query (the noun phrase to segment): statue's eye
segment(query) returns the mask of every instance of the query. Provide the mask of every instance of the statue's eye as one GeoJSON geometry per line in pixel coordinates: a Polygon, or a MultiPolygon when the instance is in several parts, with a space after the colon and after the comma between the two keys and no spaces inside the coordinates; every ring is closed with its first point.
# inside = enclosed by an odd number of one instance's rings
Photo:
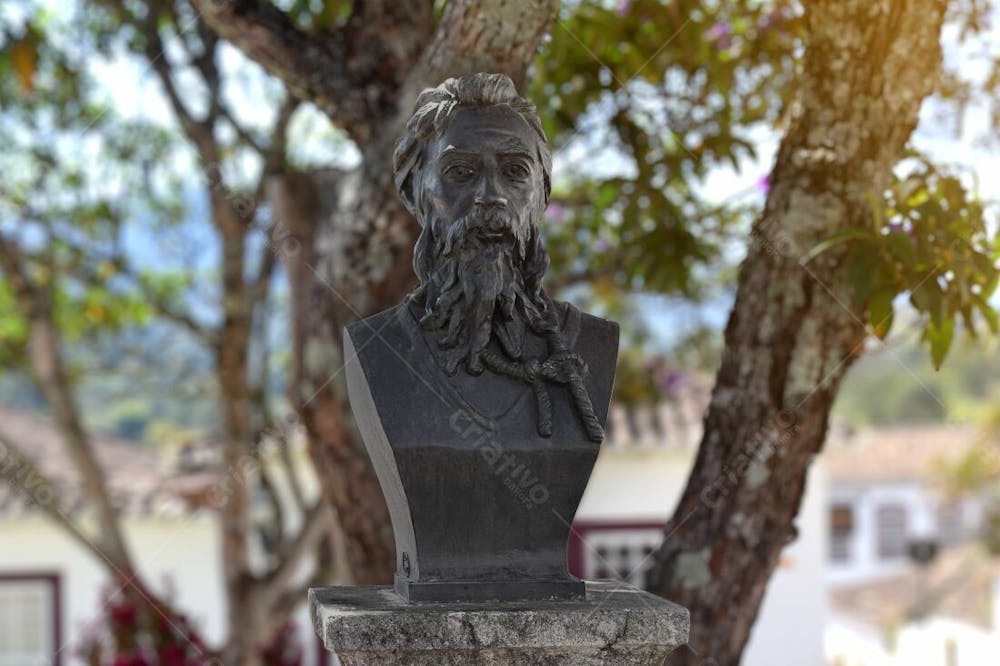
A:
{"type": "Polygon", "coordinates": [[[519,180],[525,180],[530,176],[530,172],[524,165],[517,163],[507,164],[504,171],[508,178],[519,180]]]}
{"type": "Polygon", "coordinates": [[[463,182],[467,181],[473,177],[475,172],[472,168],[464,165],[454,165],[447,168],[445,172],[448,177],[457,182],[463,182]]]}

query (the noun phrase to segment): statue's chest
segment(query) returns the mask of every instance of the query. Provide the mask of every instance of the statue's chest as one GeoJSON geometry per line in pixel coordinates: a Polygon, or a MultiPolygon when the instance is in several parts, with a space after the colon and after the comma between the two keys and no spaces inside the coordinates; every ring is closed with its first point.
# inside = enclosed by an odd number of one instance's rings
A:
{"type": "MultiPolygon", "coordinates": [[[[459,369],[454,376],[449,376],[439,370],[437,377],[439,381],[446,385],[452,395],[452,399],[467,407],[480,417],[499,422],[531,411],[531,404],[534,399],[534,390],[530,384],[486,370],[478,375],[471,375],[463,369],[459,369]]],[[[524,358],[543,360],[547,352],[547,344],[538,337],[526,340],[524,358]]],[[[499,354],[499,348],[494,341],[490,347],[499,354]]]]}

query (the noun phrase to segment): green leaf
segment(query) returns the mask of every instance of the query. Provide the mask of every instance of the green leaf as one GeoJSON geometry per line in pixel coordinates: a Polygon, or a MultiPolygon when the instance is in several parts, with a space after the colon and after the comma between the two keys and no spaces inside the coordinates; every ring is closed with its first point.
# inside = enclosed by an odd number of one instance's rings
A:
{"type": "Polygon", "coordinates": [[[948,317],[943,320],[939,326],[931,322],[928,326],[925,332],[925,336],[930,343],[932,362],[936,370],[939,370],[952,344],[954,336],[954,318],[948,317]]]}
{"type": "Polygon", "coordinates": [[[1000,333],[1000,321],[998,321],[998,315],[995,309],[984,299],[978,295],[973,295],[972,299],[986,321],[990,331],[994,334],[1000,333]]]}
{"type": "Polygon", "coordinates": [[[886,240],[893,255],[907,268],[911,270],[915,268],[918,263],[918,260],[914,243],[908,234],[900,232],[889,233],[886,240]]]}
{"type": "Polygon", "coordinates": [[[884,289],[875,293],[870,300],[868,306],[869,319],[874,333],[878,338],[884,340],[888,334],[892,326],[894,317],[893,300],[896,294],[891,290],[884,289]]]}
{"type": "Polygon", "coordinates": [[[940,327],[943,311],[942,307],[943,303],[941,291],[936,281],[932,278],[924,280],[911,294],[911,301],[915,308],[922,312],[930,315],[932,324],[940,327]]]}
{"type": "Polygon", "coordinates": [[[856,228],[850,228],[836,233],[832,235],[812,248],[799,263],[805,264],[807,263],[825,251],[838,244],[852,240],[869,240],[873,238],[872,232],[867,230],[856,228]]]}

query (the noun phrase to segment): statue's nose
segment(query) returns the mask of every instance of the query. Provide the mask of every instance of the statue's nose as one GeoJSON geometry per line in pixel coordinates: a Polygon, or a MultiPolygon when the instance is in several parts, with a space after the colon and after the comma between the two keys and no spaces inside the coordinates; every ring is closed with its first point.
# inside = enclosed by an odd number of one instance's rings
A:
{"type": "Polygon", "coordinates": [[[487,173],[482,177],[479,189],[474,200],[475,205],[485,208],[492,207],[506,207],[508,203],[507,199],[500,194],[496,186],[494,178],[491,174],[487,173]]]}
{"type": "Polygon", "coordinates": [[[492,196],[477,196],[475,199],[475,205],[484,208],[505,208],[508,204],[508,200],[504,197],[497,195],[492,196]]]}

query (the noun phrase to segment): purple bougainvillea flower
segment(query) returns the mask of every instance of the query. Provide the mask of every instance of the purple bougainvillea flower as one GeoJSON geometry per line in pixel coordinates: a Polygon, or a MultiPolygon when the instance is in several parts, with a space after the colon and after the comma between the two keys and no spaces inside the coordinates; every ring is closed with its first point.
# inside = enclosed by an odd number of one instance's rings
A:
{"type": "Polygon", "coordinates": [[[779,11],[773,11],[762,16],[758,23],[758,28],[760,31],[764,31],[776,24],[780,21],[781,15],[779,11]]]}
{"type": "Polygon", "coordinates": [[[684,373],[673,371],[668,371],[660,374],[658,380],[661,390],[668,394],[676,393],[684,384],[686,380],[684,373]]]}
{"type": "Polygon", "coordinates": [[[557,203],[552,203],[546,210],[546,217],[549,221],[556,222],[560,222],[564,220],[566,216],[566,211],[565,207],[557,203]]]}
{"type": "Polygon", "coordinates": [[[716,42],[717,46],[723,49],[728,48],[731,44],[731,28],[728,22],[717,22],[703,34],[707,40],[716,42]]]}
{"type": "Polygon", "coordinates": [[[770,175],[766,174],[757,179],[755,186],[756,188],[766,195],[770,193],[770,175]]]}
{"type": "Polygon", "coordinates": [[[616,13],[618,17],[623,17],[627,15],[629,11],[631,2],[628,0],[621,0],[618,4],[616,8],[616,13]]]}

